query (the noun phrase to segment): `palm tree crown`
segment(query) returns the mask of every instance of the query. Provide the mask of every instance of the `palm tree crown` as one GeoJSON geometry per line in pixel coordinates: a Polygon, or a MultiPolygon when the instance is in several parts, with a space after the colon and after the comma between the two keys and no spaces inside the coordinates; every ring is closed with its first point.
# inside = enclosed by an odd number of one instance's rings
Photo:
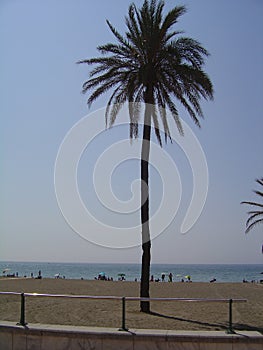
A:
{"type": "MultiPolygon", "coordinates": [[[[98,47],[101,57],[82,60],[78,62],[96,66],[90,73],[90,77],[83,85],[83,94],[92,89],[92,93],[88,99],[88,105],[92,104],[98,97],[110,89],[114,88],[106,109],[106,123],[112,126],[120,109],[125,102],[129,102],[130,130],[130,137],[138,137],[138,123],[140,112],[139,106],[141,102],[155,104],[159,112],[165,133],[165,139],[170,136],[169,128],[165,108],[169,108],[180,133],[183,131],[176,106],[172,99],[174,97],[185,107],[197,126],[200,126],[199,117],[203,116],[199,101],[201,97],[213,99],[213,88],[209,78],[202,69],[204,62],[204,57],[208,56],[208,52],[195,40],[186,37],[180,36],[181,32],[172,30],[173,25],[186,10],[184,6],[178,6],[174,8],[163,18],[164,1],[145,0],[140,10],[133,3],[129,7],[129,11],[126,20],[127,30],[124,37],[107,21],[108,26],[117,40],[116,44],[109,43],[98,47]]],[[[158,126],[159,124],[155,106],[151,113],[152,120],[159,143],[162,144],[158,126]]]]}
{"type": "MultiPolygon", "coordinates": [[[[247,204],[252,206],[256,208],[253,210],[248,212],[249,216],[250,215],[247,221],[246,222],[246,233],[248,233],[254,226],[258,224],[263,223],[263,203],[254,202],[248,201],[243,201],[242,204],[247,204]]],[[[254,193],[255,193],[262,198],[263,196],[263,192],[261,191],[255,190],[254,193]]],[[[256,181],[259,185],[263,186],[263,178],[259,179],[256,180],[256,181]]]]}

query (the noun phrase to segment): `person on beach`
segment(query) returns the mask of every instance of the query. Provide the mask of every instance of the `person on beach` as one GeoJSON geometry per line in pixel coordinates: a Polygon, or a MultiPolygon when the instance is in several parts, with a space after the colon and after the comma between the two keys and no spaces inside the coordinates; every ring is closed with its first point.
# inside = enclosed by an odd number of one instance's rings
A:
{"type": "Polygon", "coordinates": [[[163,272],[161,276],[162,282],[166,281],[165,280],[165,274],[163,272]]]}
{"type": "Polygon", "coordinates": [[[169,277],[169,282],[173,282],[172,281],[173,276],[171,272],[170,273],[168,277],[169,277]]]}

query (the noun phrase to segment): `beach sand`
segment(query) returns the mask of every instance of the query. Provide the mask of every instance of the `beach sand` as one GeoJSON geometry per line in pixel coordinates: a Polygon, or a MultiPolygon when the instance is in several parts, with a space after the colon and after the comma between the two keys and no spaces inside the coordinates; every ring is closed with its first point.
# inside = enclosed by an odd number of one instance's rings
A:
{"type": "MultiPolygon", "coordinates": [[[[220,330],[228,328],[228,303],[178,302],[163,302],[151,301],[151,308],[152,314],[146,314],[139,312],[139,301],[126,301],[126,324],[128,328],[184,330],[220,330]]],[[[158,283],[154,282],[150,284],[150,297],[212,298],[241,298],[247,299],[246,303],[233,304],[233,328],[237,330],[257,330],[263,332],[263,285],[248,283],[167,283],[158,283]]],[[[108,327],[119,328],[122,324],[122,305],[121,300],[89,300],[36,297],[26,297],[26,322],[33,323],[55,324],[108,327]]],[[[0,291],[27,292],[58,294],[93,295],[133,296],[139,296],[140,283],[135,282],[71,280],[61,279],[7,279],[0,279],[0,291]]],[[[18,322],[20,318],[20,296],[8,295],[0,295],[0,319],[18,322]]]]}

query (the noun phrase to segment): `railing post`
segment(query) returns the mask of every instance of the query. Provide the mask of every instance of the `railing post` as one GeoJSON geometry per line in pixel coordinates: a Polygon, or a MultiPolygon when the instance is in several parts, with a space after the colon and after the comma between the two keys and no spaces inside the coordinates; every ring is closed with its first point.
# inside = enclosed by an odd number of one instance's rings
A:
{"type": "Polygon", "coordinates": [[[23,326],[25,326],[28,324],[25,321],[25,297],[24,293],[21,293],[21,305],[20,318],[20,322],[16,324],[23,326]]]}
{"type": "Polygon", "coordinates": [[[227,332],[229,334],[235,334],[235,333],[232,327],[232,308],[233,300],[231,299],[229,299],[229,326],[227,332]]]}
{"type": "Polygon", "coordinates": [[[128,328],[126,328],[125,321],[125,312],[126,302],[125,297],[122,297],[122,327],[118,330],[123,331],[128,331],[128,328]]]}

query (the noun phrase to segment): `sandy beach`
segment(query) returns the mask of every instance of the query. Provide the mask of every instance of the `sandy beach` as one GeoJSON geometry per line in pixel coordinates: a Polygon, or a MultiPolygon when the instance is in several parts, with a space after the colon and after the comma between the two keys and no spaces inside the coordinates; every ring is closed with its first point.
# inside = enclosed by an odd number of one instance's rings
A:
{"type": "MultiPolygon", "coordinates": [[[[126,307],[126,326],[130,328],[185,330],[223,330],[228,326],[228,303],[164,302],[151,301],[151,308],[152,314],[144,314],[139,311],[139,301],[128,301],[126,307]]],[[[154,282],[150,284],[150,297],[212,298],[240,298],[248,299],[246,303],[233,304],[233,325],[236,330],[257,330],[263,332],[263,285],[251,283],[158,283],[154,282]]],[[[36,297],[26,297],[26,322],[31,323],[60,324],[71,325],[112,327],[117,328],[121,327],[122,315],[121,300],[91,300],[36,297]]],[[[0,291],[24,292],[58,294],[89,295],[139,296],[140,284],[135,282],[71,280],[61,279],[7,279],[0,279],[0,291]]],[[[20,318],[20,297],[15,295],[0,295],[0,319],[18,322],[20,318]]]]}

